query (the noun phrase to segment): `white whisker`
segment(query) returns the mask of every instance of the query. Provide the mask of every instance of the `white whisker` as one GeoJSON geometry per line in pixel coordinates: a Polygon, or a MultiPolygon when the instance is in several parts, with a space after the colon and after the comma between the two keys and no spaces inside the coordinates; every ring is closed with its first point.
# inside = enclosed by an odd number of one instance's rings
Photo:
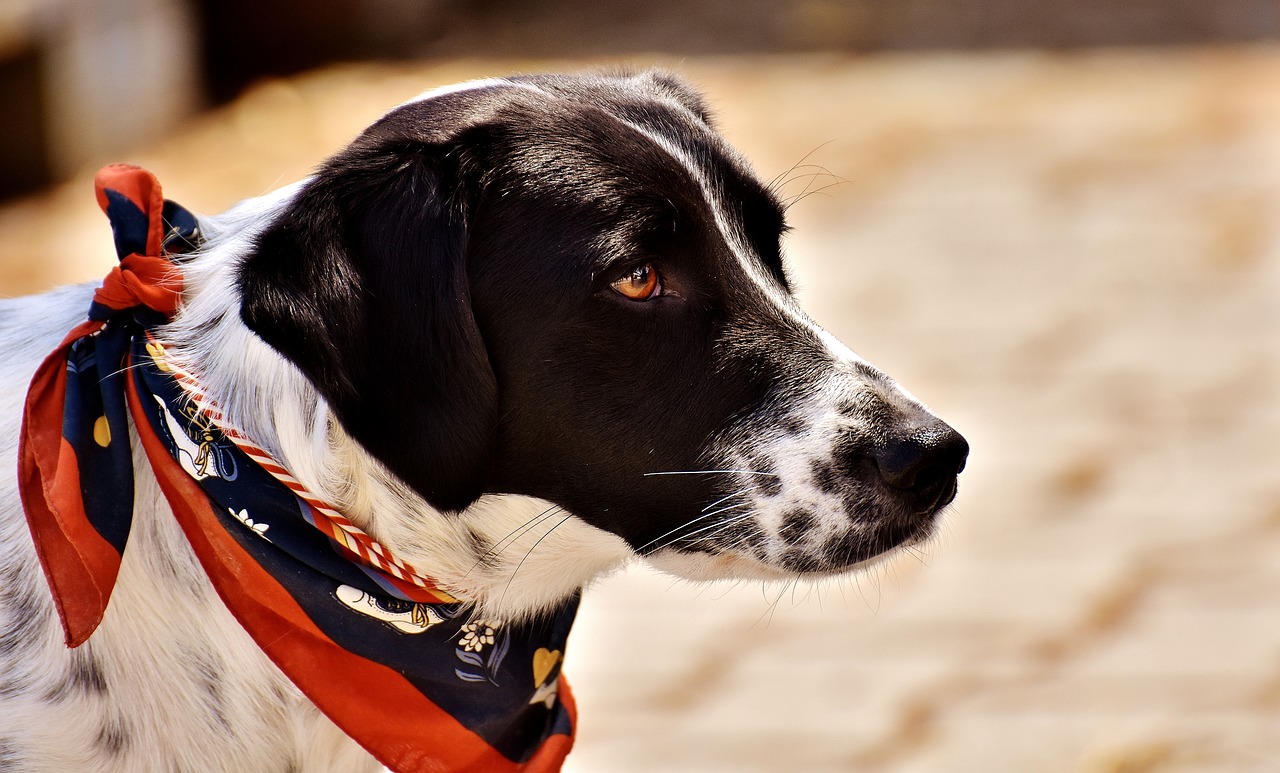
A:
{"type": "Polygon", "coordinates": [[[522,536],[549,518],[560,508],[553,505],[515,529],[479,556],[471,568],[463,576],[468,577],[475,569],[496,556],[516,542],[522,536]]]}
{"type": "Polygon", "coordinates": [[[669,471],[651,472],[643,473],[644,477],[659,476],[690,475],[713,474],[733,474],[756,475],[771,477],[779,477],[777,474],[751,470],[739,469],[722,469],[718,470],[684,471],[669,471]]]}
{"type": "Polygon", "coordinates": [[[538,546],[557,529],[572,518],[572,513],[564,517],[553,526],[532,545],[518,564],[517,564],[504,588],[503,593],[499,600],[499,607],[505,599],[506,594],[520,569],[538,546]]]}
{"type": "Polygon", "coordinates": [[[706,513],[707,511],[736,496],[740,496],[749,492],[745,488],[736,492],[730,494],[704,507],[701,512],[706,513]]]}
{"type": "MultiPolygon", "coordinates": [[[[636,549],[637,554],[638,553],[669,536],[702,520],[715,516],[732,509],[746,506],[750,506],[751,502],[744,502],[726,506],[726,507],[703,514],[698,517],[685,522],[636,549]]],[[[665,547],[684,537],[678,537],[662,547],[665,547]]]]}
{"type": "MultiPolygon", "coordinates": [[[[680,535],[657,548],[654,551],[663,549],[679,542],[686,541],[694,536],[712,529],[722,530],[727,527],[750,518],[754,516],[754,511],[747,511],[749,512],[737,514],[720,522],[711,524],[707,526],[684,535],[680,535]]],[[[724,512],[733,508],[731,507],[718,512],[724,512]]],[[[720,533],[718,531],[709,536],[720,533]]]]}

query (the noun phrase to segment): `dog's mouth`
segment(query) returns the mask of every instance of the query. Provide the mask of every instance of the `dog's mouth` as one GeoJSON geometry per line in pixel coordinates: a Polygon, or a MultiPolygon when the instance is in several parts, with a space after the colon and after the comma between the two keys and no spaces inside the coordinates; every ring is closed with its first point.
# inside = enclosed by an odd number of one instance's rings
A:
{"type": "MultiPolygon", "coordinates": [[[[925,504],[920,512],[931,517],[935,515],[953,503],[958,493],[958,475],[946,479],[937,486],[938,493],[931,503],[925,504]]],[[[960,470],[964,470],[962,464],[960,470]]]]}
{"type": "Polygon", "coordinates": [[[638,552],[655,568],[674,575],[695,580],[738,579],[788,580],[799,578],[814,579],[842,575],[870,568],[886,561],[898,553],[928,541],[934,535],[941,514],[957,495],[957,481],[953,479],[941,486],[935,501],[921,512],[911,513],[899,508],[878,518],[843,519],[843,528],[831,528],[828,523],[813,515],[806,523],[796,512],[771,527],[768,513],[755,513],[750,516],[739,515],[709,537],[666,544],[638,552]]]}
{"type": "Polygon", "coordinates": [[[648,563],[663,572],[694,581],[708,581],[729,579],[788,580],[819,580],[830,577],[843,576],[873,568],[890,560],[901,551],[923,543],[933,535],[933,525],[926,525],[902,537],[880,539],[880,548],[873,550],[859,550],[834,561],[822,554],[799,548],[785,549],[777,560],[737,548],[728,548],[719,552],[686,551],[667,548],[645,556],[648,563]]]}
{"type": "Polygon", "coordinates": [[[654,565],[678,575],[703,579],[718,577],[808,578],[847,573],[880,561],[893,552],[919,544],[932,537],[941,513],[955,500],[969,449],[966,440],[945,423],[918,407],[891,412],[885,399],[864,399],[872,415],[882,414],[880,424],[856,424],[850,415],[826,411],[822,398],[799,406],[776,428],[756,422],[726,444],[719,459],[726,473],[700,513],[657,543],[638,550],[654,565]]]}

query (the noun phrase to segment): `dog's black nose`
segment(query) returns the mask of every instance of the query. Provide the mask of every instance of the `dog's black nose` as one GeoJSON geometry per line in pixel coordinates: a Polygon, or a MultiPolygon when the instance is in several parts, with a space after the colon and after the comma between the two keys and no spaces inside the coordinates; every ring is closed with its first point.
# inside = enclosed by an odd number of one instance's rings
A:
{"type": "Polygon", "coordinates": [[[891,439],[875,449],[873,456],[881,478],[887,485],[912,496],[918,512],[931,511],[948,503],[955,494],[956,476],[963,470],[969,450],[968,443],[959,433],[941,421],[935,421],[912,431],[908,436],[891,439]]]}

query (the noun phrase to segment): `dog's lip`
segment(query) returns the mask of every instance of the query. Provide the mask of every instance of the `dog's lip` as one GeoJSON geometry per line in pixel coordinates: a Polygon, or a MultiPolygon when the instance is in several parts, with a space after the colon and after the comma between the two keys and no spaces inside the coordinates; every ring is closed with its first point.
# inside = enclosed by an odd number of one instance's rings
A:
{"type": "Polygon", "coordinates": [[[696,581],[716,581],[730,579],[749,579],[767,581],[793,581],[798,578],[819,579],[843,575],[873,566],[887,559],[893,549],[850,565],[828,569],[814,570],[800,572],[762,561],[750,555],[734,551],[715,554],[700,552],[695,553],[667,549],[645,557],[654,567],[669,574],[696,581]],[[690,571],[691,566],[665,561],[665,556],[697,556],[705,561],[696,571],[690,571]]]}
{"type": "Polygon", "coordinates": [[[916,509],[916,516],[930,517],[935,515],[948,506],[953,503],[958,493],[958,477],[952,477],[933,500],[916,509]]]}
{"type": "Polygon", "coordinates": [[[657,569],[693,580],[751,579],[792,581],[796,579],[817,580],[841,576],[868,569],[893,559],[902,549],[927,541],[933,534],[937,518],[927,517],[916,522],[913,528],[905,528],[895,535],[890,544],[874,554],[863,556],[853,562],[827,568],[799,570],[786,568],[776,563],[762,560],[754,555],[736,550],[711,553],[700,550],[686,550],[675,547],[666,547],[642,557],[657,569]],[[689,569],[689,565],[666,560],[677,556],[698,557],[703,563],[696,572],[682,571],[689,569]]]}

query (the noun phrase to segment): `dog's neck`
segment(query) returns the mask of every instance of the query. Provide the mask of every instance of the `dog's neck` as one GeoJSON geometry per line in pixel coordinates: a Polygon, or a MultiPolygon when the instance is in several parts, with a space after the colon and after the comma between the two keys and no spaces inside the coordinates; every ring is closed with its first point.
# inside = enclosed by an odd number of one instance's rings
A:
{"type": "Polygon", "coordinates": [[[230,424],[275,458],[314,496],[331,505],[397,556],[433,577],[447,590],[475,605],[478,615],[511,620],[552,608],[595,577],[617,568],[634,555],[622,539],[592,527],[546,501],[522,496],[486,495],[461,513],[441,513],[391,473],[348,434],[317,390],[294,365],[254,334],[240,319],[237,271],[256,234],[298,190],[294,186],[242,204],[221,217],[201,219],[207,240],[200,252],[183,265],[185,287],[182,307],[172,323],[159,332],[171,357],[197,378],[203,391],[219,406],[230,424]]]}

